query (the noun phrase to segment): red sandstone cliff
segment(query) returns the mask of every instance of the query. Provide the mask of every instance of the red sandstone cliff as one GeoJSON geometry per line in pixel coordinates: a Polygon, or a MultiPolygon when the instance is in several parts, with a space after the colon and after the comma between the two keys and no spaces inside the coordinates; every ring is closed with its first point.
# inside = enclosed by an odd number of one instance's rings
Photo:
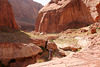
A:
{"type": "Polygon", "coordinates": [[[77,28],[83,27],[92,24],[90,23],[94,23],[96,20],[96,19],[98,16],[99,15],[96,7],[97,5],[100,1],[100,0],[52,0],[48,3],[50,4],[48,4],[39,11],[39,14],[37,19],[36,24],[35,30],[40,32],[44,32],[51,33],[60,32],[70,28],[72,29],[77,28]]]}
{"type": "Polygon", "coordinates": [[[34,30],[35,26],[34,28],[35,24],[35,21],[37,17],[38,12],[43,6],[41,4],[37,3],[32,0],[9,0],[9,1],[12,5],[15,17],[16,21],[16,22],[19,26],[21,30],[34,30]]]}
{"type": "Polygon", "coordinates": [[[100,3],[96,6],[97,8],[98,16],[96,18],[97,21],[100,22],[100,3]]]}
{"type": "Polygon", "coordinates": [[[12,28],[12,29],[18,29],[17,25],[16,25],[16,23],[15,23],[15,18],[14,18],[14,15],[12,10],[12,6],[8,3],[8,0],[0,0],[0,31],[8,31],[7,29],[9,28],[12,28]],[[6,30],[5,30],[6,29],[6,30]]]}

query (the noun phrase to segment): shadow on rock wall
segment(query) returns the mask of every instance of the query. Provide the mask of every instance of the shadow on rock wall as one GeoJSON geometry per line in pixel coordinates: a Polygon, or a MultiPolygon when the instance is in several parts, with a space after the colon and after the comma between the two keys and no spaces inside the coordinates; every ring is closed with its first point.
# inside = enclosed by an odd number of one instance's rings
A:
{"type": "Polygon", "coordinates": [[[0,43],[31,43],[32,40],[29,35],[25,34],[24,32],[18,31],[16,32],[12,32],[14,33],[8,32],[0,32],[0,43]]]}

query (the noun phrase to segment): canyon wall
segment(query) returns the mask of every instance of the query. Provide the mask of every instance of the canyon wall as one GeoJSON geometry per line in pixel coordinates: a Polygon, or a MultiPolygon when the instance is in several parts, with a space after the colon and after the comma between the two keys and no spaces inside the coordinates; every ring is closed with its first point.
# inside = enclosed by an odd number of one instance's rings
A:
{"type": "Polygon", "coordinates": [[[8,0],[12,5],[15,17],[16,21],[16,23],[20,26],[18,27],[22,30],[26,30],[31,31],[35,29],[35,21],[37,17],[38,13],[38,12],[43,6],[42,5],[38,3],[33,1],[34,0],[8,0]]]}
{"type": "Polygon", "coordinates": [[[96,6],[97,8],[98,16],[96,18],[97,21],[100,22],[100,3],[96,6]]]}
{"type": "Polygon", "coordinates": [[[8,29],[18,29],[18,27],[16,23],[15,22],[14,14],[12,8],[13,7],[9,4],[8,0],[0,0],[0,31],[8,31],[8,29]]]}
{"type": "Polygon", "coordinates": [[[55,33],[57,33],[63,31],[67,29],[74,29],[82,27],[87,26],[95,22],[96,22],[96,17],[97,19],[98,14],[96,6],[100,1],[100,0],[94,0],[96,1],[92,0],[51,0],[48,4],[39,11],[39,14],[36,22],[35,31],[40,32],[55,33]]]}

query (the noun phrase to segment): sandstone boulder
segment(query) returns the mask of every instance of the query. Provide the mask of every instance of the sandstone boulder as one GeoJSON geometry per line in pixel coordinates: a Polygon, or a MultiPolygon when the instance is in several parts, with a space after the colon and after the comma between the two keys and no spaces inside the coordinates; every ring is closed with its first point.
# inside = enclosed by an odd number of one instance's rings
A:
{"type": "Polygon", "coordinates": [[[31,31],[35,29],[35,21],[37,17],[38,12],[43,6],[42,5],[38,3],[33,1],[34,0],[8,0],[12,5],[15,17],[16,21],[16,22],[19,26],[21,30],[23,30],[28,31],[26,30],[31,31]]]}
{"type": "Polygon", "coordinates": [[[38,46],[41,47],[45,47],[46,43],[47,40],[43,39],[33,39],[33,41],[32,42],[38,46]]]}
{"type": "Polygon", "coordinates": [[[91,29],[91,34],[92,34],[96,33],[96,29],[94,28],[91,29]]]}
{"type": "Polygon", "coordinates": [[[97,11],[99,15],[96,17],[96,19],[99,23],[100,21],[100,3],[95,7],[97,7],[97,11]]]}
{"type": "MultiPolygon", "coordinates": [[[[30,60],[26,58],[31,58],[38,54],[38,53],[42,52],[42,49],[37,46],[32,44],[28,44],[16,43],[0,43],[0,59],[2,62],[2,63],[6,65],[11,64],[12,66],[11,62],[12,64],[15,60],[16,61],[15,64],[17,63],[18,64],[17,62],[19,62],[20,58],[22,60],[30,60]],[[17,60],[18,60],[19,61],[17,61],[17,60]]],[[[20,65],[16,67],[22,67],[20,65]]],[[[35,59],[34,60],[35,62],[35,59]]],[[[20,60],[20,62],[21,62],[21,61],[20,60]]],[[[23,62],[24,62],[25,61],[23,61],[23,62]]],[[[27,63],[28,63],[28,62],[27,61],[27,63]]],[[[33,63],[33,62],[32,61],[32,63],[33,63]]]]}
{"type": "Polygon", "coordinates": [[[8,66],[13,67],[26,67],[27,65],[36,63],[35,58],[34,56],[32,57],[27,58],[17,59],[16,58],[15,62],[13,58],[10,62],[10,65],[8,66]]]}
{"type": "Polygon", "coordinates": [[[67,46],[59,49],[62,49],[66,51],[69,50],[74,51],[72,52],[79,51],[77,50],[82,48],[78,47],[77,47],[73,45],[69,45],[71,46],[67,46]]]}
{"type": "Polygon", "coordinates": [[[50,40],[47,44],[47,49],[50,50],[50,49],[57,50],[57,46],[54,42],[50,42],[50,40]]]}
{"type": "Polygon", "coordinates": [[[39,32],[55,33],[63,31],[67,29],[73,29],[82,27],[87,26],[95,22],[96,21],[96,17],[99,15],[96,9],[97,4],[100,2],[100,0],[57,0],[57,2],[54,1],[56,0],[52,0],[52,2],[51,0],[49,4],[48,4],[39,11],[39,14],[37,19],[36,24],[35,30],[39,32]]]}
{"type": "Polygon", "coordinates": [[[58,36],[49,36],[48,35],[47,40],[54,40],[60,37],[58,36]]]}
{"type": "Polygon", "coordinates": [[[9,31],[9,29],[18,29],[18,27],[16,23],[15,22],[14,14],[12,8],[11,4],[9,4],[8,0],[0,0],[0,31],[9,31]]]}

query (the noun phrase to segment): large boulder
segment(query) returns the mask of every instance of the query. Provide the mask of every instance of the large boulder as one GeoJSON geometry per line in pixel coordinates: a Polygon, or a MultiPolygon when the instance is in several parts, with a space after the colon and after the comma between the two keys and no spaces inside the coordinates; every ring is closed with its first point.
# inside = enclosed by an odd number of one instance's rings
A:
{"type": "Polygon", "coordinates": [[[49,41],[47,44],[47,48],[46,49],[50,50],[51,48],[54,52],[54,50],[58,50],[57,45],[53,42],[49,41]]]}
{"type": "Polygon", "coordinates": [[[92,34],[96,33],[96,29],[94,28],[91,29],[91,34],[92,34]]]}
{"type": "Polygon", "coordinates": [[[90,25],[90,24],[95,22],[97,17],[98,17],[99,13],[97,12],[100,12],[96,10],[97,8],[96,6],[99,4],[100,0],[51,0],[48,4],[39,11],[39,14],[37,19],[36,24],[35,30],[39,32],[43,32],[52,33],[64,31],[64,30],[69,29],[78,28],[90,25]]]}
{"type": "Polygon", "coordinates": [[[47,40],[43,39],[35,39],[35,37],[32,41],[32,43],[36,44],[37,46],[42,47],[44,48],[46,44],[47,40]]]}
{"type": "Polygon", "coordinates": [[[35,21],[37,17],[38,13],[38,12],[43,6],[42,5],[38,3],[33,1],[34,0],[8,0],[12,5],[15,17],[16,21],[19,26],[21,30],[26,30],[31,31],[35,29],[35,21]]]}
{"type": "Polygon", "coordinates": [[[35,63],[35,60],[34,56],[43,51],[42,50],[42,49],[35,45],[31,44],[16,43],[15,43],[0,43],[0,61],[2,61],[2,64],[9,65],[11,65],[12,67],[13,64],[17,66],[13,66],[16,67],[26,67],[22,65],[24,64],[25,66],[24,62],[25,64],[27,62],[27,64],[26,65],[33,63],[35,63]],[[17,62],[22,63],[21,65],[17,65],[19,63],[17,62]],[[26,61],[30,60],[32,62],[28,62],[26,61]],[[33,59],[34,61],[32,61],[33,59]]]}
{"type": "Polygon", "coordinates": [[[14,14],[12,8],[11,4],[9,4],[8,0],[0,0],[0,31],[9,31],[4,29],[18,29],[18,27],[16,23],[15,22],[14,14]]]}

